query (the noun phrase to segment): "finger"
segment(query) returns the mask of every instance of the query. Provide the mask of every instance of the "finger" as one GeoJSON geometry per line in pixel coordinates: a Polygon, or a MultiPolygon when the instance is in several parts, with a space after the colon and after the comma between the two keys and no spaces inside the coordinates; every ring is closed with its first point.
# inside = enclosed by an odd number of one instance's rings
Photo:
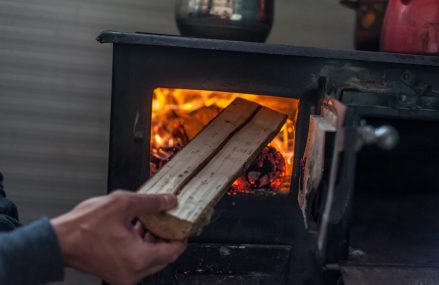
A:
{"type": "Polygon", "coordinates": [[[135,225],[133,227],[136,233],[143,239],[145,238],[146,230],[142,223],[140,221],[136,221],[135,225]]]}
{"type": "Polygon", "coordinates": [[[184,251],[186,248],[186,241],[173,241],[171,242],[160,242],[153,244],[149,244],[149,248],[147,253],[145,253],[144,257],[151,256],[155,256],[155,264],[166,264],[174,262],[184,251]]]}
{"type": "Polygon", "coordinates": [[[157,237],[155,237],[152,233],[148,232],[144,237],[144,241],[150,243],[156,243],[158,241],[157,237]]]}
{"type": "Polygon", "coordinates": [[[128,226],[133,218],[157,213],[174,208],[177,204],[177,198],[172,194],[142,194],[118,190],[111,193],[107,198],[107,207],[119,213],[118,216],[124,219],[128,226]]]}

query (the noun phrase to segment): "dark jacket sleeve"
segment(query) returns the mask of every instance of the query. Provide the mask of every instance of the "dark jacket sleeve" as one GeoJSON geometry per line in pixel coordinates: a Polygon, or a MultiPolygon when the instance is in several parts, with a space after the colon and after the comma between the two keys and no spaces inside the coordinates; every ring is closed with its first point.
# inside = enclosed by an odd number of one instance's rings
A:
{"type": "Polygon", "coordinates": [[[6,198],[6,194],[3,187],[3,176],[0,172],[0,232],[9,231],[10,231],[20,226],[18,212],[16,207],[15,204],[10,201],[6,198]]]}
{"type": "Polygon", "coordinates": [[[10,232],[0,234],[0,284],[15,285],[32,285],[45,284],[49,282],[62,280],[64,276],[63,258],[57,236],[53,228],[48,219],[44,218],[33,223],[10,232]]]}

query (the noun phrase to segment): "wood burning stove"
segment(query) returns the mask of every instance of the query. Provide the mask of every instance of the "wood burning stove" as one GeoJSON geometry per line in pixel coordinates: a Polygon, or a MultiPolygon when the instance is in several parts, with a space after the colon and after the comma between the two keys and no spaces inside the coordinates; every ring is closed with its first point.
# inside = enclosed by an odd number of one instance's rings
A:
{"type": "Polygon", "coordinates": [[[435,247],[439,228],[433,217],[437,213],[434,203],[439,182],[435,182],[438,136],[434,131],[439,122],[439,58],[366,52],[338,51],[135,33],[104,32],[97,39],[102,43],[113,43],[113,77],[108,192],[119,188],[135,190],[234,97],[244,97],[289,114],[289,123],[265,151],[216,207],[211,223],[201,235],[191,238],[186,252],[177,262],[161,273],[144,280],[141,284],[344,284],[354,284],[352,278],[364,278],[365,270],[381,270],[400,278],[401,268],[409,268],[419,275],[418,281],[437,279],[435,255],[424,256],[425,252],[435,247]],[[387,151],[368,146],[359,152],[363,145],[374,143],[385,148],[396,144],[397,132],[401,141],[394,150],[387,151]],[[416,183],[411,183],[410,176],[419,178],[416,183]],[[424,153],[420,159],[414,153],[424,153]]]}

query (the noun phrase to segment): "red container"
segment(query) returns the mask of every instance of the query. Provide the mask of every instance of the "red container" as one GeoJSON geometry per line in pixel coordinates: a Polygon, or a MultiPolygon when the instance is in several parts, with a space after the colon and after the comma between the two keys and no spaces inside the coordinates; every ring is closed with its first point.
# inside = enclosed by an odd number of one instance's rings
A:
{"type": "Polygon", "coordinates": [[[381,50],[391,52],[439,55],[439,0],[390,0],[387,9],[382,33],[381,44],[381,50]]]}

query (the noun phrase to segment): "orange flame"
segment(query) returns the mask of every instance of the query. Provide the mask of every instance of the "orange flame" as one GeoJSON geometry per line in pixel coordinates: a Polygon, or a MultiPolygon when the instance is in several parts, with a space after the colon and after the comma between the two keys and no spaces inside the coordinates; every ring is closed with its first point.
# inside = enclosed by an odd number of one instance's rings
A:
{"type": "MultiPolygon", "coordinates": [[[[288,120],[278,134],[269,145],[281,153],[285,161],[285,174],[282,182],[274,182],[281,184],[277,186],[279,191],[285,193],[289,191],[294,157],[295,129],[295,124],[297,117],[299,100],[286,98],[260,95],[202,90],[179,89],[163,88],[156,88],[153,93],[152,110],[151,143],[151,154],[161,154],[161,157],[167,157],[167,154],[163,154],[165,148],[169,150],[176,151],[180,149],[191,139],[212,119],[224,108],[230,104],[234,99],[238,97],[253,101],[272,109],[288,115],[288,120]]],[[[233,184],[239,188],[239,179],[233,184]]],[[[157,166],[151,169],[157,170],[157,166]]]]}

